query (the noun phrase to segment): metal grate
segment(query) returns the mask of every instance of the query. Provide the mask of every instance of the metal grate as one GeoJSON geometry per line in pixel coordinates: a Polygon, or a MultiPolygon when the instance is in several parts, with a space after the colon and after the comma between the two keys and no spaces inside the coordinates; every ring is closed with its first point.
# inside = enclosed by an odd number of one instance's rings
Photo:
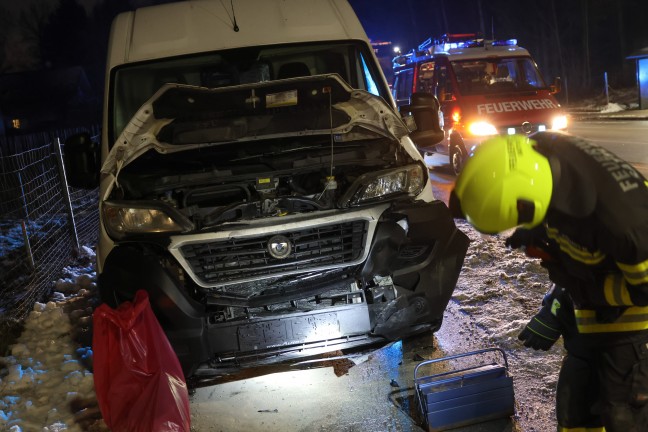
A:
{"type": "Polygon", "coordinates": [[[207,284],[214,283],[234,282],[240,279],[272,274],[278,274],[298,270],[309,271],[325,266],[355,262],[362,254],[366,242],[367,223],[364,219],[342,223],[308,228],[281,234],[288,238],[292,246],[292,252],[287,258],[279,259],[272,257],[268,251],[268,240],[276,233],[269,233],[258,237],[238,239],[234,238],[221,241],[185,245],[180,247],[180,251],[197,277],[207,284]]]}

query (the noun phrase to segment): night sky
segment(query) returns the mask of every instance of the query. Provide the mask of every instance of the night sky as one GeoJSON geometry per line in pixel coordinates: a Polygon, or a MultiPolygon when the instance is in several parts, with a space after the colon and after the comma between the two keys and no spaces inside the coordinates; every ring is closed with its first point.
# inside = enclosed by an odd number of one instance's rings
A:
{"type": "Polygon", "coordinates": [[[635,61],[626,60],[627,56],[648,45],[648,0],[547,0],[540,2],[533,0],[462,0],[350,0],[371,39],[391,42],[407,52],[428,38],[448,33],[482,33],[487,38],[494,36],[498,39],[516,38],[521,46],[529,49],[546,79],[550,81],[557,76],[562,77],[564,85],[571,89],[573,95],[602,92],[604,75],[608,73],[610,86],[626,87],[636,85],[635,61]]]}
{"type": "MultiPolygon", "coordinates": [[[[566,84],[576,91],[599,91],[604,73],[609,74],[610,84],[617,86],[632,86],[636,79],[634,62],[627,60],[627,56],[648,45],[648,0],[526,0],[404,0],[349,0],[373,41],[389,41],[406,52],[430,37],[437,37],[444,33],[465,33],[482,32],[488,38],[517,38],[520,45],[530,50],[547,80],[560,75],[566,84]]],[[[167,1],[153,0],[0,0],[0,49],[0,73],[19,71],[20,67],[61,66],[55,64],[67,54],[63,50],[83,52],[76,57],[83,66],[91,66],[104,56],[105,42],[110,20],[118,11],[167,1]],[[23,57],[17,66],[5,60],[19,49],[26,50],[21,55],[26,56],[33,54],[25,49],[25,39],[17,41],[7,36],[13,31],[26,29],[25,18],[18,19],[17,8],[48,10],[54,15],[56,4],[67,6],[65,13],[59,13],[59,23],[53,28],[69,33],[48,35],[45,41],[68,41],[62,46],[50,46],[49,51],[40,49],[38,61],[30,63],[23,57]],[[70,22],[68,10],[74,6],[86,13],[86,22],[70,22]]],[[[238,0],[232,0],[236,8],[238,0]]]]}
{"type": "Polygon", "coordinates": [[[430,37],[448,33],[461,33],[482,32],[488,37],[505,38],[516,37],[523,40],[528,35],[530,39],[539,26],[549,30],[560,29],[572,36],[575,29],[579,30],[576,39],[583,39],[582,27],[585,15],[589,21],[589,37],[598,40],[601,36],[612,40],[620,31],[628,40],[628,46],[648,46],[648,1],[642,0],[547,0],[540,2],[533,0],[519,0],[512,2],[504,0],[348,0],[362,21],[370,38],[378,40],[389,40],[400,45],[411,46],[430,37]]]}

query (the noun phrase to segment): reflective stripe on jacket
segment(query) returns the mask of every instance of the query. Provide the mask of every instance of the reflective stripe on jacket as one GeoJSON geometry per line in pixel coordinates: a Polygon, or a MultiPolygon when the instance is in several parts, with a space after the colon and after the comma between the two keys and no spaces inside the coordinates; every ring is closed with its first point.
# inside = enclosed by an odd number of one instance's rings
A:
{"type": "Polygon", "coordinates": [[[633,306],[627,308],[614,322],[597,322],[596,313],[594,310],[582,309],[575,309],[576,323],[580,334],[623,332],[627,332],[648,330],[648,306],[645,307],[633,306]]]}

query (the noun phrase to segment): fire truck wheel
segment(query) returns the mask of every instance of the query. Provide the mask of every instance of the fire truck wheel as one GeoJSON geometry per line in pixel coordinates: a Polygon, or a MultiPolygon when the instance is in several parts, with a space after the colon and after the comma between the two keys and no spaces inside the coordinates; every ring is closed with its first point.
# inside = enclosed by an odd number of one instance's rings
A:
{"type": "Polygon", "coordinates": [[[466,160],[466,152],[463,147],[463,144],[457,144],[455,143],[451,145],[449,156],[449,161],[451,165],[453,171],[457,176],[463,168],[464,164],[466,160]]]}

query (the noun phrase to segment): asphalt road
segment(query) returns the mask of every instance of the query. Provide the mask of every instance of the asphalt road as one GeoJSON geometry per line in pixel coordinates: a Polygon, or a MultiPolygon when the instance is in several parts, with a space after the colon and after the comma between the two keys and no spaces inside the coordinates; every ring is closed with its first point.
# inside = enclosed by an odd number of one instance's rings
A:
{"type": "MultiPolygon", "coordinates": [[[[614,113],[603,115],[591,115],[589,119],[583,117],[571,123],[568,132],[586,139],[609,150],[635,167],[644,177],[648,178],[648,110],[633,110],[624,112],[614,113]]],[[[447,155],[435,154],[427,155],[425,159],[428,166],[436,197],[446,202],[454,184],[455,177],[450,168],[447,155]]]]}
{"type": "Polygon", "coordinates": [[[611,151],[621,158],[629,162],[642,173],[648,179],[648,120],[633,120],[620,118],[613,120],[585,120],[573,122],[569,130],[570,133],[580,136],[611,151]]]}

